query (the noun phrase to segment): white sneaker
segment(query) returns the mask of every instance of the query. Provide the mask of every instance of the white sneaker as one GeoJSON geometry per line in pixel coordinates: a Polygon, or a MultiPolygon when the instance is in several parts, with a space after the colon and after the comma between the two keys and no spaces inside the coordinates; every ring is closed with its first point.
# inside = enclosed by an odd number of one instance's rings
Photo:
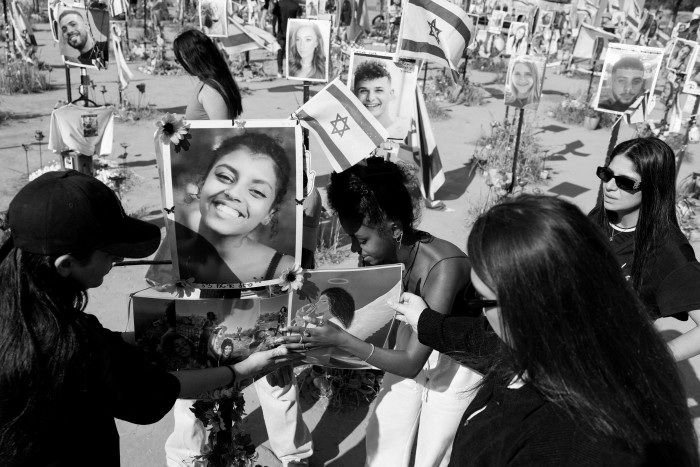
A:
{"type": "Polygon", "coordinates": [[[283,78],[283,77],[282,73],[277,72],[279,73],[277,73],[277,78],[283,78]]]}

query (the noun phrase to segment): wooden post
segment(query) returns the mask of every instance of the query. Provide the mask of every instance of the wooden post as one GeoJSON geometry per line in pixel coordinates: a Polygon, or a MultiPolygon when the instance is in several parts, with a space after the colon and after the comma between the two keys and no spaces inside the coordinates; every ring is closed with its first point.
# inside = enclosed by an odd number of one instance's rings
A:
{"type": "Polygon", "coordinates": [[[517,162],[522,128],[524,117],[524,110],[522,107],[519,111],[519,117],[517,130],[513,157],[512,172],[512,179],[508,189],[508,193],[512,193],[515,185],[517,182],[516,172],[517,168],[517,162]]]}
{"type": "MultiPolygon", "coordinates": [[[[309,99],[310,89],[309,90],[311,82],[307,81],[303,81],[303,104],[307,103],[309,99]]],[[[304,147],[307,151],[309,148],[309,133],[308,129],[304,128],[303,131],[303,141],[304,147]]],[[[306,167],[303,168],[306,170],[306,167]]]]}

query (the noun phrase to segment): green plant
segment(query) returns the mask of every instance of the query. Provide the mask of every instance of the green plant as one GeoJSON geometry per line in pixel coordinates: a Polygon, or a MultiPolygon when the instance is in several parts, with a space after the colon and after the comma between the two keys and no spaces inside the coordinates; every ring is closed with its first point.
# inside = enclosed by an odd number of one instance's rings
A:
{"type": "Polygon", "coordinates": [[[427,111],[429,116],[431,120],[445,120],[449,118],[449,114],[441,107],[435,94],[430,93],[425,96],[425,102],[427,111]]]}
{"type": "Polygon", "coordinates": [[[352,252],[347,249],[340,249],[339,244],[341,227],[337,215],[331,215],[325,211],[322,214],[319,227],[317,241],[317,245],[315,253],[315,261],[317,265],[328,264],[336,264],[340,263],[350,256],[352,252]]]}
{"type": "Polygon", "coordinates": [[[124,96],[124,103],[117,109],[115,109],[115,118],[123,122],[133,122],[143,120],[148,120],[156,118],[160,113],[156,108],[155,104],[151,104],[149,103],[144,106],[135,106],[128,100],[127,96],[124,96]]]}
{"type": "Polygon", "coordinates": [[[41,92],[52,89],[48,77],[48,73],[40,71],[38,65],[17,59],[12,59],[6,63],[0,73],[0,94],[10,95],[20,93],[24,94],[41,92]]]}

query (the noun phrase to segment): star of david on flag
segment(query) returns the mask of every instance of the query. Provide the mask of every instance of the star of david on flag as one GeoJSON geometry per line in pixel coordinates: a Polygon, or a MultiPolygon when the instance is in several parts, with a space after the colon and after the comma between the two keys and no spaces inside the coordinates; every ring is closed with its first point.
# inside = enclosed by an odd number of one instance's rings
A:
{"type": "Polygon", "coordinates": [[[472,22],[464,10],[446,0],[407,0],[403,9],[395,59],[407,58],[412,59],[427,60],[451,68],[454,80],[458,80],[459,74],[457,67],[465,49],[473,38],[472,22]]]}
{"type": "Polygon", "coordinates": [[[389,133],[384,127],[363,105],[337,77],[295,112],[303,127],[308,129],[316,135],[322,149],[336,172],[341,172],[351,167],[361,160],[370,156],[376,148],[380,145],[389,137],[389,133]]]}

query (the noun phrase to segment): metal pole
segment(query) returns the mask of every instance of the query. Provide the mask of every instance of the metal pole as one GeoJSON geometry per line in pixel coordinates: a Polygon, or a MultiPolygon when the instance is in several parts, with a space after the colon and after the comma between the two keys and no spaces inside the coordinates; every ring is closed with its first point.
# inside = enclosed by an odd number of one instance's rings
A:
{"type": "MultiPolygon", "coordinates": [[[[621,125],[622,117],[619,117],[614,125],[613,125],[610,138],[605,160],[604,166],[607,166],[610,160],[610,156],[613,150],[616,145],[621,125]]],[[[603,200],[603,182],[601,181],[599,187],[596,203],[596,207],[597,206],[601,205],[603,200]]]]}
{"type": "Polygon", "coordinates": [[[147,36],[147,6],[148,0],[143,0],[144,4],[144,20],[143,18],[144,24],[144,41],[146,40],[147,36]]]}
{"type": "Polygon", "coordinates": [[[70,75],[70,66],[66,64],[64,65],[66,77],[66,81],[67,99],[68,103],[72,102],[71,82],[70,75]]]}
{"type": "Polygon", "coordinates": [[[516,172],[517,166],[517,162],[522,128],[524,117],[524,110],[522,107],[519,111],[519,118],[514,151],[513,157],[512,172],[512,179],[508,189],[509,194],[513,192],[513,189],[517,181],[516,172]]]}
{"type": "Polygon", "coordinates": [[[428,62],[425,62],[424,74],[423,79],[422,90],[422,92],[425,96],[425,88],[427,80],[428,64],[428,62]]]}
{"type": "MultiPolygon", "coordinates": [[[[310,89],[310,81],[303,81],[303,104],[307,103],[309,99],[310,89]]],[[[305,127],[303,130],[303,140],[304,148],[308,150],[309,146],[309,132],[305,127]]],[[[306,170],[306,167],[303,168],[306,170]]]]}
{"type": "Polygon", "coordinates": [[[594,73],[596,68],[597,62],[597,60],[593,60],[592,69],[591,68],[591,73],[588,85],[586,101],[587,105],[590,101],[590,95],[593,81],[594,77],[594,73]]]}

